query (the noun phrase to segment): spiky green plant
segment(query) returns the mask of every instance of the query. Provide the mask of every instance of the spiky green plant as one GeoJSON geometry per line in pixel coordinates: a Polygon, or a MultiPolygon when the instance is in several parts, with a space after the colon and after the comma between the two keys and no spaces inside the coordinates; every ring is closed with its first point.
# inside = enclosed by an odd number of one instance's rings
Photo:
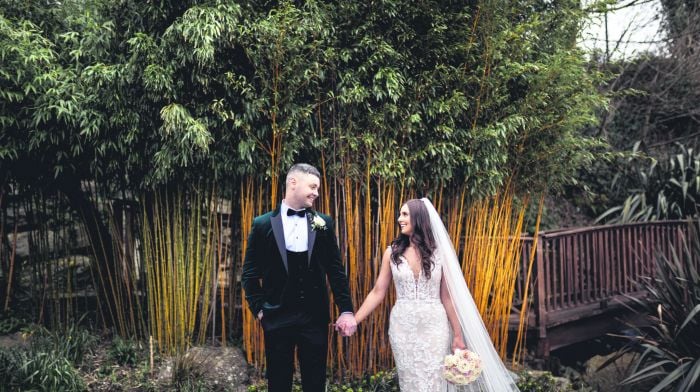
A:
{"type": "Polygon", "coordinates": [[[73,365],[67,358],[52,352],[32,350],[0,349],[0,392],[8,391],[26,391],[49,392],[57,391],[76,392],[87,390],[85,383],[73,365]]]}
{"type": "Polygon", "coordinates": [[[628,377],[620,383],[624,385],[652,385],[651,392],[670,390],[680,392],[696,391],[700,386],[700,301],[700,220],[690,227],[688,238],[684,240],[680,249],[673,249],[670,257],[663,254],[657,255],[655,275],[644,278],[639,284],[648,294],[646,300],[636,301],[643,306],[649,326],[645,328],[637,328],[637,335],[629,338],[631,342],[618,352],[616,358],[627,352],[636,351],[640,353],[628,377]]]}
{"type": "Polygon", "coordinates": [[[31,336],[30,345],[32,350],[38,352],[48,352],[55,356],[64,357],[72,363],[77,364],[81,363],[85,355],[93,350],[97,343],[97,337],[85,329],[74,323],[70,323],[54,330],[50,330],[40,326],[36,326],[30,329],[29,335],[31,336]]]}

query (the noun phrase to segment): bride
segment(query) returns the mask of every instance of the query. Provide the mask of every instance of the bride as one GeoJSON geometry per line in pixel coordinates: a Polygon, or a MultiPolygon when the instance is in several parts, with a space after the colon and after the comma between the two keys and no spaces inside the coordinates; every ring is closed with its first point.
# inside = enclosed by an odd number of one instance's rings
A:
{"type": "Polygon", "coordinates": [[[397,299],[390,316],[389,339],[397,368],[401,392],[465,391],[518,391],[516,385],[496,352],[463,277],[457,257],[447,232],[436,210],[427,198],[410,200],[402,206],[398,220],[400,234],[384,252],[378,278],[374,286],[355,315],[357,323],[362,322],[384,299],[392,277],[396,288],[397,299]],[[466,386],[455,386],[446,382],[441,373],[441,366],[444,358],[450,351],[466,348],[476,352],[482,359],[483,371],[477,380],[466,386]]]}

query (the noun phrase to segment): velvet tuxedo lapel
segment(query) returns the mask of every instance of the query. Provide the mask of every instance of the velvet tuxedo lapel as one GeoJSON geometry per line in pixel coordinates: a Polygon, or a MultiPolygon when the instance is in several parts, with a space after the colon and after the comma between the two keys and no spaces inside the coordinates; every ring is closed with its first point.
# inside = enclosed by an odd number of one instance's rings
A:
{"type": "Polygon", "coordinates": [[[270,219],[271,224],[273,232],[285,270],[288,272],[288,267],[287,254],[281,215],[279,207],[272,215],[270,219]]]}
{"type": "Polygon", "coordinates": [[[308,245],[308,263],[310,266],[310,263],[314,247],[316,236],[316,230],[313,230],[312,225],[314,214],[315,213],[311,212],[306,214],[307,219],[308,245]]]}

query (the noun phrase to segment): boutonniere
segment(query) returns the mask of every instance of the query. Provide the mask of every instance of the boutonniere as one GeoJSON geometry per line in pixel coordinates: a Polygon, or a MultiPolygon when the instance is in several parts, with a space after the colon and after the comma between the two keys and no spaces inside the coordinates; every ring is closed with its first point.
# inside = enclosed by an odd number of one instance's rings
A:
{"type": "Polygon", "coordinates": [[[311,220],[311,224],[312,230],[316,231],[320,231],[328,229],[327,228],[325,220],[320,216],[318,214],[314,213],[311,220]]]}

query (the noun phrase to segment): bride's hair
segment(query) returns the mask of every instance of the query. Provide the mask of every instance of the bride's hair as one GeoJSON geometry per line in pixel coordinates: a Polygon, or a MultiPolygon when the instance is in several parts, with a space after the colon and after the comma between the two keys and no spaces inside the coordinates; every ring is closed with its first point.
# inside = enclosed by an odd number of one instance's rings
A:
{"type": "Polygon", "coordinates": [[[391,257],[392,261],[398,266],[401,262],[400,257],[412,242],[420,253],[422,270],[426,278],[430,278],[432,266],[434,264],[433,253],[436,248],[436,243],[434,235],[432,231],[429,214],[427,209],[422,201],[417,199],[412,199],[404,203],[408,206],[411,224],[413,227],[413,232],[410,236],[401,234],[391,243],[392,252],[391,257]]]}

